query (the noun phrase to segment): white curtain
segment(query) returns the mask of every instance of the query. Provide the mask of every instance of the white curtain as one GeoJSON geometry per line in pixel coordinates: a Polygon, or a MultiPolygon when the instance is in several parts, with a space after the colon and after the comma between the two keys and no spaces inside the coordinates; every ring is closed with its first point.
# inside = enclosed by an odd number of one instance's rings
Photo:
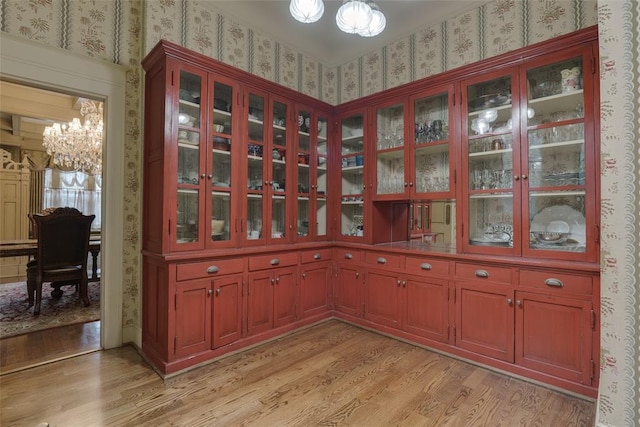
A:
{"type": "Polygon", "coordinates": [[[63,171],[56,169],[47,168],[45,171],[44,194],[43,209],[50,207],[74,207],[86,215],[94,214],[96,217],[92,224],[92,230],[101,230],[101,175],[94,176],[78,171],[63,171]]]}

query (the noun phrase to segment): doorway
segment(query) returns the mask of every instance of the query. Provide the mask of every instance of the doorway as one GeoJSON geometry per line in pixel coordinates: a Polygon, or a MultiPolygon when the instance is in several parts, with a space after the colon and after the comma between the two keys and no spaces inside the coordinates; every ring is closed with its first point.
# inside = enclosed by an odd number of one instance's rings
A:
{"type": "Polygon", "coordinates": [[[127,332],[123,339],[122,299],[124,215],[123,200],[125,191],[123,178],[124,150],[125,95],[126,73],[125,67],[100,61],[10,35],[4,35],[0,40],[0,58],[2,65],[0,80],[54,91],[79,95],[104,101],[105,133],[104,145],[102,223],[103,239],[101,245],[101,317],[100,340],[102,348],[120,347],[125,339],[141,346],[135,329],[127,332]]]}
{"type": "MultiPolygon", "coordinates": [[[[0,202],[4,219],[0,224],[0,239],[3,243],[9,241],[35,239],[34,231],[26,215],[39,213],[48,208],[72,207],[87,215],[95,215],[91,228],[94,245],[98,248],[101,240],[102,206],[102,133],[100,129],[104,121],[101,101],[89,100],[84,97],[0,80],[0,150],[3,156],[3,165],[0,169],[0,202]],[[77,118],[77,140],[46,139],[42,136],[58,126],[65,130],[70,128],[69,123],[77,118]],[[86,160],[83,164],[68,164],[68,158],[86,160]],[[91,118],[87,113],[87,105],[96,107],[91,118]],[[94,141],[87,137],[93,131],[94,141]],[[13,191],[19,185],[20,191],[13,191]]],[[[66,287],[61,296],[54,298],[47,284],[43,290],[43,309],[39,316],[33,316],[26,303],[26,266],[29,256],[0,258],[0,305],[2,312],[2,346],[13,354],[22,354],[21,358],[14,361],[6,350],[0,360],[0,370],[4,373],[12,371],[12,367],[25,367],[100,349],[100,253],[96,251],[88,256],[89,286],[92,303],[88,308],[78,303],[74,288],[66,287]],[[11,338],[24,333],[30,336],[16,339],[11,338]]]]}

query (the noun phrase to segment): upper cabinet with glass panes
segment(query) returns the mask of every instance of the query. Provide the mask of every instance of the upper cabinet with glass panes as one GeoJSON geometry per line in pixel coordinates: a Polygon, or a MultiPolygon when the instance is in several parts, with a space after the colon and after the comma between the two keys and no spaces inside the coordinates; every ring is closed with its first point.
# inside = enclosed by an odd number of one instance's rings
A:
{"type": "Polygon", "coordinates": [[[522,217],[529,219],[523,224],[529,235],[523,251],[532,255],[540,252],[570,252],[578,254],[586,254],[588,245],[587,220],[589,205],[594,203],[593,196],[589,194],[586,170],[586,154],[591,151],[585,146],[590,137],[586,135],[585,120],[584,62],[582,56],[578,55],[555,62],[526,69],[527,98],[526,137],[526,149],[524,153],[527,159],[525,173],[528,177],[528,192],[522,217]]]}
{"type": "Polygon", "coordinates": [[[597,235],[597,199],[595,133],[595,88],[591,45],[566,50],[550,59],[544,57],[503,71],[490,73],[462,84],[466,102],[463,106],[466,134],[463,141],[464,199],[463,220],[466,225],[462,243],[465,252],[500,253],[574,260],[592,260],[596,253],[597,235]]]}

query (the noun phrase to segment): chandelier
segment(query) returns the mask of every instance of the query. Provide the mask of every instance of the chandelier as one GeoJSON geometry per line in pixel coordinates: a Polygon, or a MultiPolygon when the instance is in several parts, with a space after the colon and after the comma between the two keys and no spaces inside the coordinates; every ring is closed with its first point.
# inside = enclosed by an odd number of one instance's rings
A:
{"type": "MultiPolygon", "coordinates": [[[[376,3],[369,0],[343,0],[343,4],[339,9],[336,15],[336,23],[340,30],[350,34],[357,34],[363,37],[372,37],[381,33],[384,29],[386,25],[386,18],[376,3]]],[[[313,23],[320,19],[324,11],[324,5],[322,0],[291,0],[290,5],[290,13],[297,20],[304,23],[313,23]]]]}
{"type": "Polygon", "coordinates": [[[68,124],[55,123],[51,126],[47,126],[43,133],[43,144],[47,152],[53,159],[54,164],[95,175],[100,175],[102,168],[103,115],[102,103],[88,100],[81,103],[80,113],[85,118],[82,125],[79,118],[75,118],[68,124]]]}

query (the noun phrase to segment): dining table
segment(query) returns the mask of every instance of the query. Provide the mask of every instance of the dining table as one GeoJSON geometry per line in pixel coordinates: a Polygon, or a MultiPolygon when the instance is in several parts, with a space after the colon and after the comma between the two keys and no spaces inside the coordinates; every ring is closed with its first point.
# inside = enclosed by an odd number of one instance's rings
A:
{"type": "MultiPolygon", "coordinates": [[[[10,257],[21,256],[36,257],[38,250],[37,239],[23,239],[21,240],[10,240],[0,241],[0,257],[10,257]]],[[[100,279],[98,273],[98,258],[101,248],[101,241],[100,236],[90,237],[89,246],[89,252],[92,257],[92,274],[88,281],[97,281],[100,279]]]]}

